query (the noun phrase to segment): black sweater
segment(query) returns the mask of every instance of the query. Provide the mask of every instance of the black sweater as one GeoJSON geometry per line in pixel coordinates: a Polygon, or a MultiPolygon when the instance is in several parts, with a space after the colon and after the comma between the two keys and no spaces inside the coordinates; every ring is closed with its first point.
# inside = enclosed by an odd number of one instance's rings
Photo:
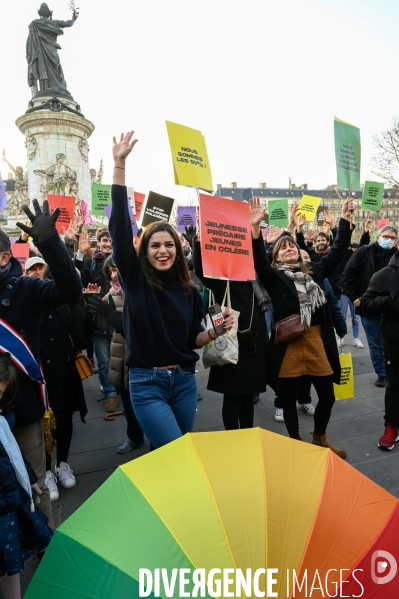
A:
{"type": "Polygon", "coordinates": [[[122,287],[125,294],[124,311],[124,324],[125,336],[129,350],[126,364],[132,367],[149,369],[175,364],[180,365],[183,369],[191,372],[195,372],[195,363],[200,357],[193,351],[196,346],[196,337],[202,331],[203,307],[199,291],[194,288],[187,294],[181,283],[177,278],[173,266],[167,273],[157,273],[163,284],[161,292],[147,283],[134,247],[131,223],[128,208],[127,188],[123,186],[113,185],[111,193],[112,197],[112,211],[109,227],[113,242],[113,255],[118,268],[122,287]]]}

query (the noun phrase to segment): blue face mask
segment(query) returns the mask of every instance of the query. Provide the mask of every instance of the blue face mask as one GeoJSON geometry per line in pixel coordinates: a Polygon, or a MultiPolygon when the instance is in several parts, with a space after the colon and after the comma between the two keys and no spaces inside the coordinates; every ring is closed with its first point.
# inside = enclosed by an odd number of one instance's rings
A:
{"type": "Polygon", "coordinates": [[[395,241],[391,239],[387,239],[381,238],[378,242],[380,246],[384,249],[391,249],[394,247],[395,243],[395,241]]]}

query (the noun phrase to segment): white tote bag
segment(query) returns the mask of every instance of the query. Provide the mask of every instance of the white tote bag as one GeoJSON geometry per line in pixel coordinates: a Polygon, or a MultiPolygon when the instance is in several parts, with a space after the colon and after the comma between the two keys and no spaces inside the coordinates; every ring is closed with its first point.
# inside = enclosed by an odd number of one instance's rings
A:
{"type": "MultiPolygon", "coordinates": [[[[225,334],[211,341],[204,346],[202,361],[205,369],[215,366],[222,366],[228,364],[237,364],[238,360],[238,340],[237,336],[238,320],[240,312],[233,310],[234,322],[233,327],[225,334]]],[[[230,282],[227,280],[226,292],[222,302],[222,313],[227,308],[231,309],[230,288],[230,282]],[[227,306],[225,305],[226,299],[227,295],[227,306]]],[[[213,330],[211,318],[207,313],[206,320],[206,328],[213,330]]],[[[213,294],[210,290],[209,297],[209,307],[215,302],[213,294]]]]}

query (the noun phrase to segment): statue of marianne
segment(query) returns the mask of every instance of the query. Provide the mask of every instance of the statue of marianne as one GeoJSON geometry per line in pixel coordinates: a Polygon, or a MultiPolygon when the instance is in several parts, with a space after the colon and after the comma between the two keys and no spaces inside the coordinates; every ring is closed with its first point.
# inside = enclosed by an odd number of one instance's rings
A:
{"type": "Polygon", "coordinates": [[[28,84],[32,90],[32,98],[38,93],[38,91],[49,90],[49,94],[55,94],[59,93],[69,95],[58,53],[61,48],[57,41],[57,37],[64,34],[62,28],[73,26],[78,16],[77,10],[73,9],[72,19],[67,21],[53,20],[52,13],[46,3],[42,3],[38,12],[40,18],[33,20],[29,26],[29,33],[27,41],[26,52],[28,67],[28,84]],[[37,82],[39,82],[39,90],[38,89],[37,82]]]}

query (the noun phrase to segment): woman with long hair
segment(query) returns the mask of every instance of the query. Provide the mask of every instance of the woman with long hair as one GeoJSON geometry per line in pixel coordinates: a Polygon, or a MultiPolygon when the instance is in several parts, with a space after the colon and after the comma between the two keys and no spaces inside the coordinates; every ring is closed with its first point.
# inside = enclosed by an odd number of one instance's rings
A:
{"type": "Polygon", "coordinates": [[[334,447],[327,442],[326,431],[335,399],[333,383],[340,383],[341,369],[332,321],[324,291],[324,280],[337,266],[346,252],[351,236],[350,219],[354,209],[353,200],[349,197],[343,204],[342,213],[337,236],[329,252],[317,263],[304,263],[298,246],[290,235],[280,237],[274,244],[271,265],[267,259],[264,245],[260,230],[260,224],[266,211],[260,207],[259,199],[255,198],[251,203],[250,214],[252,229],[255,266],[259,278],[271,296],[274,309],[274,322],[268,352],[268,376],[271,386],[275,387],[277,383],[283,399],[284,420],[291,439],[300,439],[296,404],[301,377],[309,376],[315,388],[319,399],[314,416],[315,426],[312,443],[329,448],[342,458],[346,457],[346,451],[334,447]],[[277,342],[276,329],[281,320],[296,315],[300,315],[300,321],[305,330],[300,336],[292,337],[287,332],[281,341],[277,342]],[[273,376],[277,376],[278,380],[270,381],[273,376]]]}
{"type": "MultiPolygon", "coordinates": [[[[128,198],[125,183],[125,169],[126,159],[134,147],[133,131],[121,136],[117,144],[115,137],[113,146],[114,168],[110,230],[113,242],[113,254],[119,273],[119,277],[125,296],[124,310],[125,334],[129,352],[126,363],[130,367],[129,376],[130,397],[139,423],[153,447],[158,448],[192,430],[196,411],[197,389],[195,378],[195,364],[199,357],[195,350],[218,336],[213,330],[204,331],[202,326],[203,308],[201,297],[191,280],[179,237],[173,227],[165,222],[154,222],[145,229],[141,236],[137,255],[133,243],[132,227],[128,209],[128,198]]],[[[224,314],[225,321],[223,334],[233,326],[233,317],[227,309],[224,314]]]]}

